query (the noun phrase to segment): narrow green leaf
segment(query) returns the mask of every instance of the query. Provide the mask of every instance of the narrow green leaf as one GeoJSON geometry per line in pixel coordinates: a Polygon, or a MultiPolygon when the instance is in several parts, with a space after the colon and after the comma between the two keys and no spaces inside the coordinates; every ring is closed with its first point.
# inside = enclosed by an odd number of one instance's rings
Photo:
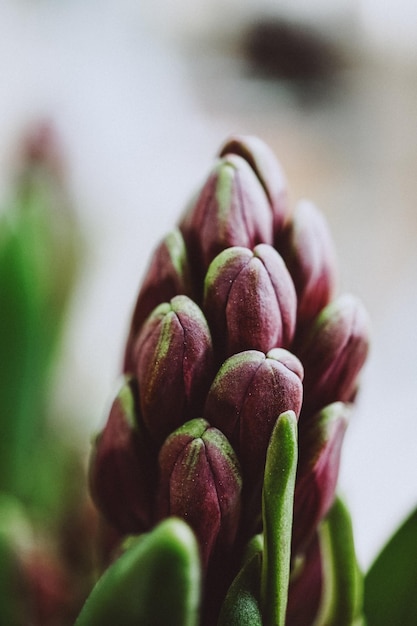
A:
{"type": "Polygon", "coordinates": [[[261,564],[261,553],[256,553],[245,563],[233,582],[227,594],[222,606],[218,622],[218,626],[263,626],[260,606],[259,602],[260,590],[261,564]]]}
{"type": "Polygon", "coordinates": [[[251,560],[254,555],[258,554],[262,555],[264,548],[264,540],[263,535],[262,533],[254,535],[251,539],[247,544],[244,553],[242,562],[243,564],[251,560]]]}
{"type": "Polygon", "coordinates": [[[200,595],[200,566],[197,542],[190,528],[184,521],[174,518],[168,518],[159,524],[154,530],[131,543],[124,553],[107,569],[91,592],[76,622],[76,626],[165,626],[197,626],[200,595]]]}
{"type": "Polygon", "coordinates": [[[36,448],[44,445],[40,440],[46,427],[46,407],[52,370],[60,332],[64,322],[64,304],[68,298],[72,284],[60,268],[63,264],[66,273],[72,264],[72,260],[65,247],[62,237],[56,242],[54,214],[50,214],[48,205],[35,205],[35,193],[31,193],[23,205],[16,201],[7,207],[0,219],[0,354],[0,413],[2,417],[0,424],[0,488],[16,495],[29,504],[36,500],[36,467],[31,456],[36,448]],[[57,249],[65,258],[59,259],[57,249]]]}
{"type": "Polygon", "coordinates": [[[22,577],[22,567],[21,556],[32,542],[32,531],[23,508],[18,500],[8,494],[0,492],[0,623],[9,626],[17,626],[30,622],[29,610],[30,606],[22,577]]]}
{"type": "Polygon", "coordinates": [[[358,566],[355,551],[351,520],[348,509],[338,497],[334,503],[321,527],[320,531],[325,577],[325,598],[317,624],[319,626],[335,625],[340,626],[358,626],[364,623],[362,615],[363,585],[363,578],[358,566]]]}
{"type": "Polygon", "coordinates": [[[295,412],[287,411],[279,416],[272,434],[267,453],[264,478],[262,506],[264,539],[264,549],[262,563],[261,588],[261,603],[265,626],[284,626],[286,613],[290,568],[291,544],[294,493],[297,463],[297,422],[295,412]]]}
{"type": "Polygon", "coordinates": [[[24,623],[27,618],[26,609],[23,602],[24,597],[19,593],[22,582],[19,578],[19,563],[15,553],[5,537],[0,534],[0,623],[10,626],[18,626],[24,623]]]}
{"type": "Polygon", "coordinates": [[[37,358],[37,293],[28,273],[29,261],[20,232],[8,215],[0,221],[0,299],[2,304],[0,308],[0,412],[0,489],[21,495],[23,481],[24,467],[33,442],[39,407],[40,372],[42,367],[37,358]]]}
{"type": "Polygon", "coordinates": [[[394,534],[373,563],[365,578],[365,613],[368,626],[391,626],[395,624],[403,626],[416,626],[417,620],[417,507],[413,512],[394,534]]]}

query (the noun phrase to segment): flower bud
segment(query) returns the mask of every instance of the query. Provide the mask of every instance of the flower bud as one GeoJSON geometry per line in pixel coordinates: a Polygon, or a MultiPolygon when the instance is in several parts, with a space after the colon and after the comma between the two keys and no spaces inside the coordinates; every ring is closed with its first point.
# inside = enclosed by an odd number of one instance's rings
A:
{"type": "Polygon", "coordinates": [[[293,279],[297,294],[297,325],[303,325],[313,319],[330,300],[334,291],[336,276],[336,257],[332,239],[324,217],[313,204],[307,201],[302,201],[297,205],[292,218],[280,237],[279,248],[293,279]]]}
{"type": "Polygon", "coordinates": [[[213,334],[214,346],[224,346],[226,354],[221,356],[227,356],[248,349],[253,349],[265,352],[276,347],[288,347],[294,334],[296,314],[296,293],[291,277],[280,255],[268,244],[260,244],[252,251],[242,247],[233,247],[221,252],[210,265],[205,282],[204,309],[213,334]]]}
{"type": "Polygon", "coordinates": [[[334,499],[339,470],[341,450],[345,432],[348,424],[349,407],[339,401],[326,407],[305,424],[300,419],[299,436],[299,461],[294,502],[293,549],[297,551],[307,545],[315,531],[319,523],[329,511],[334,499]]]}
{"type": "Polygon", "coordinates": [[[201,414],[206,394],[213,376],[213,364],[211,335],[205,318],[198,306],[188,296],[175,296],[169,303],[164,303],[157,307],[145,323],[139,336],[135,348],[136,371],[141,392],[140,396],[141,408],[145,424],[156,442],[162,443],[169,434],[187,420],[201,414]]]}
{"type": "Polygon", "coordinates": [[[184,518],[193,529],[199,541],[203,564],[206,568],[211,554],[217,543],[227,550],[232,546],[237,530],[240,514],[240,496],[242,484],[239,463],[231,446],[222,432],[212,427],[204,419],[193,419],[182,426],[169,436],[161,448],[159,456],[160,482],[158,497],[158,513],[161,518],[172,515],[184,518]]]}
{"type": "Polygon", "coordinates": [[[304,385],[304,398],[303,415],[310,415],[319,409],[335,401],[351,402],[357,387],[358,375],[365,361],[369,345],[369,325],[368,316],[361,302],[350,294],[344,294],[325,307],[314,321],[311,330],[297,353],[303,364],[305,372],[304,385]]]}
{"type": "Polygon", "coordinates": [[[90,460],[89,475],[90,489],[94,502],[106,519],[122,534],[143,532],[151,526],[151,497],[154,481],[154,462],[152,458],[150,444],[138,417],[135,395],[132,384],[127,380],[112,405],[106,425],[97,437],[94,443],[93,453],[90,460]]]}
{"type": "Polygon", "coordinates": [[[229,155],[218,161],[202,190],[196,202],[186,214],[180,225],[190,254],[197,267],[199,280],[203,278],[211,261],[224,249],[237,245],[251,248],[262,242],[272,244],[272,215],[268,199],[260,182],[249,164],[242,158],[236,155],[229,155]]]}
{"type": "Polygon", "coordinates": [[[240,459],[245,480],[255,485],[263,475],[266,453],[271,434],[279,415],[288,410],[293,410],[298,418],[302,401],[302,387],[303,369],[301,363],[293,354],[282,348],[276,348],[265,354],[259,351],[249,350],[234,355],[225,361],[215,378],[209,391],[204,411],[204,418],[225,433],[240,459]]]}
{"type": "Polygon", "coordinates": [[[275,235],[281,231],[282,227],[288,216],[289,210],[287,196],[287,185],[284,173],[279,162],[268,145],[258,138],[254,136],[235,135],[229,138],[220,150],[220,156],[223,157],[232,154],[237,154],[246,160],[254,171],[263,187],[270,202],[273,215],[273,226],[275,235]]]}
{"type": "Polygon", "coordinates": [[[168,301],[175,296],[182,294],[192,296],[191,277],[187,252],[183,238],[179,230],[175,229],[167,235],[155,250],[140,290],[134,309],[125,356],[124,371],[134,371],[133,355],[134,343],[141,328],[146,319],[157,305],[168,301]]]}

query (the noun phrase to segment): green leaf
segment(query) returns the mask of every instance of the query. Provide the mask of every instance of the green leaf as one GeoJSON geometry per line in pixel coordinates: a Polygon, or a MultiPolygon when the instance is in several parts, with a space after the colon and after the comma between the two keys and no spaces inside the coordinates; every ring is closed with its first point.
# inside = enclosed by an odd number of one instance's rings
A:
{"type": "Polygon", "coordinates": [[[19,226],[11,223],[10,215],[0,220],[0,297],[2,305],[0,309],[0,351],[2,356],[0,362],[0,412],[2,417],[0,424],[0,488],[18,494],[23,483],[22,470],[32,446],[37,420],[40,377],[43,367],[38,358],[38,338],[37,291],[29,272],[29,262],[19,226]]]}
{"type": "Polygon", "coordinates": [[[11,626],[18,626],[29,622],[29,603],[23,582],[21,555],[32,543],[32,531],[23,508],[18,500],[8,494],[0,492],[0,624],[11,626]]]}
{"type": "Polygon", "coordinates": [[[244,553],[242,562],[243,564],[251,560],[254,555],[258,554],[262,555],[264,548],[264,540],[263,535],[261,532],[260,534],[254,535],[247,544],[244,553]]]}
{"type": "Polygon", "coordinates": [[[37,467],[34,456],[43,445],[43,438],[46,428],[48,394],[60,337],[65,322],[64,313],[71,291],[77,266],[78,232],[70,211],[64,207],[63,191],[58,180],[50,177],[45,170],[29,164],[18,180],[12,199],[2,212],[0,220],[0,416],[0,488],[16,495],[29,505],[37,504],[37,467]]]}
{"type": "Polygon", "coordinates": [[[152,531],[132,542],[123,554],[106,570],[93,589],[76,622],[76,626],[165,626],[197,626],[200,595],[200,566],[197,542],[190,528],[184,521],[174,518],[168,518],[162,522],[152,531]]]}
{"type": "Polygon", "coordinates": [[[227,594],[222,606],[218,622],[218,626],[263,626],[259,600],[260,592],[261,562],[261,553],[255,553],[250,560],[246,561],[242,568],[234,580],[227,594]]]}
{"type": "MultiPolygon", "coordinates": [[[[320,616],[316,625],[358,626],[364,623],[362,615],[363,585],[363,578],[358,566],[355,551],[351,520],[348,509],[340,499],[336,498],[334,503],[323,523],[320,530],[320,536],[323,556],[325,584],[325,596],[320,616]]],[[[394,626],[394,621],[390,626],[394,626]]]]}
{"type": "Polygon", "coordinates": [[[365,613],[368,626],[390,626],[394,625],[413,626],[417,625],[417,507],[414,511],[395,533],[373,563],[365,578],[365,613]]]}
{"type": "Polygon", "coordinates": [[[297,464],[297,421],[294,411],[287,411],[279,416],[272,433],[267,453],[264,477],[262,505],[264,544],[262,563],[261,590],[261,603],[265,626],[284,626],[285,622],[289,583],[294,493],[297,464]]]}

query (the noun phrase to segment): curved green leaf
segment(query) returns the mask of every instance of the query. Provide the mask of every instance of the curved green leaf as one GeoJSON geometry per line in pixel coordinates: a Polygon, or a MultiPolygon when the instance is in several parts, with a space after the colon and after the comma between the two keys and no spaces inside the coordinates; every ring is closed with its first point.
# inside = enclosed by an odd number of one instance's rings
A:
{"type": "Polygon", "coordinates": [[[267,453],[264,478],[262,506],[264,541],[264,549],[262,561],[261,592],[262,609],[265,626],[284,626],[286,613],[290,570],[291,546],[294,493],[298,454],[297,447],[297,422],[295,413],[291,410],[280,414],[272,433],[267,453]]]}
{"type": "Polygon", "coordinates": [[[368,626],[391,626],[395,624],[403,626],[416,626],[417,620],[417,507],[414,511],[395,533],[373,563],[365,578],[365,613],[368,626]]]}
{"type": "Polygon", "coordinates": [[[218,622],[218,626],[261,626],[263,625],[259,601],[260,591],[261,561],[261,553],[256,553],[245,563],[233,582],[227,594],[222,606],[218,622]]]}
{"type": "Polygon", "coordinates": [[[151,532],[132,542],[124,553],[107,569],[91,592],[76,622],[76,626],[167,626],[197,626],[200,595],[200,566],[197,542],[189,526],[178,518],[168,518],[162,522],[151,532]]]}
{"type": "Polygon", "coordinates": [[[320,616],[317,622],[318,625],[357,626],[364,623],[362,615],[363,585],[363,578],[358,566],[355,551],[351,520],[348,509],[340,499],[337,497],[322,525],[320,531],[325,577],[325,597],[320,616]]]}

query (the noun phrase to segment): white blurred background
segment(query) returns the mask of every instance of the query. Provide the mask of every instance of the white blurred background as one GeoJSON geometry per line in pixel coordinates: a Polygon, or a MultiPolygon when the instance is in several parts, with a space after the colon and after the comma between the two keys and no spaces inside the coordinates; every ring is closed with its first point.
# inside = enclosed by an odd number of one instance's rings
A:
{"type": "Polygon", "coordinates": [[[117,380],[130,313],[142,275],[154,246],[176,221],[190,195],[204,178],[219,145],[233,132],[259,135],[272,146],[287,173],[292,203],[301,197],[310,197],[327,215],[340,256],[341,288],[360,295],[373,320],[372,352],[365,371],[359,403],[346,438],[340,486],[351,508],[360,563],[367,568],[388,535],[417,502],[417,288],[417,4],[408,0],[386,0],[383,11],[378,0],[319,0],[312,8],[306,3],[241,0],[151,0],[136,2],[129,0],[0,0],[0,199],[5,202],[13,176],[18,144],[28,127],[39,119],[51,119],[60,134],[67,164],[67,182],[87,242],[83,274],[73,302],[57,388],[58,420],[75,414],[74,433],[87,450],[89,437],[103,419],[117,380]],[[336,68],[336,81],[325,74],[313,90],[299,81],[262,74],[248,51],[248,34],[260,20],[280,18],[312,28],[343,53],[343,63],[336,68]]]}

